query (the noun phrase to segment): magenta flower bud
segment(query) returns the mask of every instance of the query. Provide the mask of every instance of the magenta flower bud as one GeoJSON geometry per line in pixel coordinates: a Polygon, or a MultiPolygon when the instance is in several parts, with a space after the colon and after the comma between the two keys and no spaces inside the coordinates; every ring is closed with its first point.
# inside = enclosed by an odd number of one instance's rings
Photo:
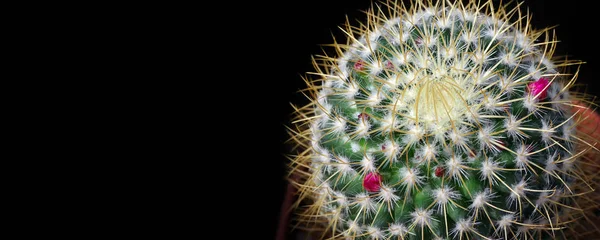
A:
{"type": "Polygon", "coordinates": [[[389,69],[393,69],[394,67],[393,63],[391,61],[387,60],[384,62],[386,68],[389,69]]]}
{"type": "Polygon", "coordinates": [[[380,190],[381,183],[382,179],[380,175],[378,173],[372,172],[373,173],[368,173],[365,177],[363,181],[363,187],[368,191],[372,192],[376,192],[380,190]]]}
{"type": "Polygon", "coordinates": [[[549,84],[548,78],[543,77],[535,81],[528,84],[528,90],[533,96],[537,95],[537,99],[545,99],[547,95],[547,87],[549,84]]]}
{"type": "Polygon", "coordinates": [[[354,69],[356,70],[360,70],[358,71],[364,70],[365,66],[364,62],[361,60],[357,61],[354,65],[354,69]]]}
{"type": "Polygon", "coordinates": [[[439,166],[435,169],[435,176],[438,177],[442,177],[444,174],[445,173],[445,169],[443,167],[439,166]]]}

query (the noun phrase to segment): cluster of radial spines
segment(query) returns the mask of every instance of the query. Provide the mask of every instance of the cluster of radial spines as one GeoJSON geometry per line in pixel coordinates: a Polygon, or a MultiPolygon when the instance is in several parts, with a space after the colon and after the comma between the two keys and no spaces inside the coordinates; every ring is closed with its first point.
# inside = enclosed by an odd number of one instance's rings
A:
{"type": "Polygon", "coordinates": [[[575,121],[566,110],[570,100],[568,90],[572,82],[560,83],[556,65],[551,61],[553,42],[548,38],[536,41],[543,33],[530,30],[517,8],[509,11],[500,8],[493,14],[478,11],[491,8],[491,3],[480,5],[434,5],[409,10],[395,9],[389,18],[371,11],[368,26],[359,29],[350,27],[345,30],[349,37],[349,45],[335,45],[341,57],[323,59],[328,68],[318,73],[323,79],[321,86],[312,86],[318,93],[312,107],[314,113],[302,114],[304,120],[310,123],[310,130],[300,139],[310,150],[310,156],[301,155],[298,167],[309,167],[309,175],[302,187],[302,193],[313,196],[313,203],[303,215],[308,222],[324,216],[337,237],[382,239],[391,237],[408,238],[442,238],[525,239],[542,234],[553,234],[564,226],[559,215],[575,193],[568,186],[577,176],[573,167],[577,157],[572,138],[575,121]],[[510,17],[517,18],[516,24],[508,22],[510,17]]]}

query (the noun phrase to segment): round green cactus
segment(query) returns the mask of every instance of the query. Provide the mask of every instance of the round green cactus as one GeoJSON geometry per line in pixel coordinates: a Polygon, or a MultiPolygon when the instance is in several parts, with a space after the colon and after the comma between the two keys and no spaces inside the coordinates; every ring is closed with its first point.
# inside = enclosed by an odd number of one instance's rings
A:
{"type": "Polygon", "coordinates": [[[349,26],[343,30],[348,36],[347,44],[333,44],[340,56],[320,56],[316,81],[308,81],[311,101],[306,107],[298,108],[296,126],[290,131],[300,150],[292,163],[293,182],[298,188],[298,223],[324,227],[328,238],[370,239],[543,239],[562,236],[562,231],[585,213],[577,201],[582,194],[592,190],[579,166],[582,154],[595,147],[576,132],[586,96],[570,91],[578,74],[567,73],[566,67],[579,62],[553,60],[555,41],[548,29],[537,31],[528,26],[529,16],[523,15],[518,6],[510,9],[493,5],[491,1],[471,1],[467,4],[446,2],[436,4],[415,0],[410,9],[388,2],[368,12],[368,22],[363,26],[349,26]]]}

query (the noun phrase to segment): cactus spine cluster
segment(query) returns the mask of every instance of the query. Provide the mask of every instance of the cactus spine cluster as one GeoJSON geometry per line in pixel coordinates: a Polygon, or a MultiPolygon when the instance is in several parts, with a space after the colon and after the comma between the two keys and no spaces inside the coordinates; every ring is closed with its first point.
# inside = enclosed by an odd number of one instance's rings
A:
{"type": "Polygon", "coordinates": [[[348,37],[347,44],[335,43],[336,56],[323,55],[315,59],[316,79],[307,81],[310,104],[297,108],[295,125],[289,130],[298,147],[293,157],[291,178],[298,190],[297,227],[322,228],[324,237],[354,239],[541,239],[565,237],[564,231],[587,212],[577,198],[593,190],[580,166],[584,154],[595,147],[576,131],[586,97],[571,91],[577,75],[566,72],[567,67],[580,62],[553,59],[556,40],[549,29],[533,30],[529,24],[529,15],[523,14],[521,7],[495,6],[492,1],[470,1],[466,3],[443,1],[436,3],[413,0],[410,7],[392,1],[384,2],[368,12],[366,24],[341,29],[348,37]]]}

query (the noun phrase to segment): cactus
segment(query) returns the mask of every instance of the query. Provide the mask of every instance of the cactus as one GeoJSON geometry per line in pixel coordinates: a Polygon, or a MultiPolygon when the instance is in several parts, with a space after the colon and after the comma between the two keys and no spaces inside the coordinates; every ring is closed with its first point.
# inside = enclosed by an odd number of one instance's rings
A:
{"type": "MultiPolygon", "coordinates": [[[[598,203],[584,194],[593,191],[592,177],[583,164],[594,165],[586,155],[588,151],[596,151],[593,141],[576,129],[585,118],[581,113],[590,102],[588,96],[573,90],[580,62],[553,58],[556,41],[551,29],[535,30],[529,25],[530,15],[523,13],[520,5],[511,7],[494,5],[493,1],[439,2],[412,0],[410,8],[393,1],[382,2],[367,12],[366,24],[341,28],[347,37],[347,44],[334,42],[335,55],[321,55],[314,59],[316,70],[307,81],[309,104],[297,108],[294,123],[289,132],[297,147],[291,158],[291,181],[298,190],[296,227],[321,230],[323,238],[370,239],[536,239],[584,237],[582,232],[572,235],[567,231],[582,223],[598,203]]],[[[588,222],[591,232],[600,230],[588,222]]]]}

